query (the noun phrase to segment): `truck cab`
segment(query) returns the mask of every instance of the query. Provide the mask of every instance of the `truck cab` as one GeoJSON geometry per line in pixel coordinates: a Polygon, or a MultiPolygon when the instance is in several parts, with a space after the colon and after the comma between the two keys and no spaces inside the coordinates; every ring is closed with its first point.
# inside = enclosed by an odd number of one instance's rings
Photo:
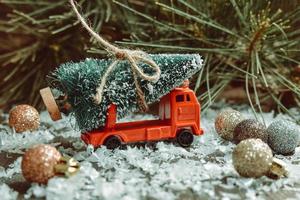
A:
{"type": "Polygon", "coordinates": [[[202,135],[203,131],[200,126],[200,105],[193,91],[189,88],[187,83],[182,86],[174,89],[168,94],[161,98],[159,104],[159,119],[129,122],[117,123],[117,106],[113,104],[108,107],[106,122],[104,126],[86,133],[82,134],[82,138],[85,143],[90,144],[96,147],[104,145],[109,149],[113,149],[119,147],[121,144],[152,141],[158,141],[163,140],[176,139],[179,145],[186,147],[190,146],[193,142],[194,136],[202,135]]]}

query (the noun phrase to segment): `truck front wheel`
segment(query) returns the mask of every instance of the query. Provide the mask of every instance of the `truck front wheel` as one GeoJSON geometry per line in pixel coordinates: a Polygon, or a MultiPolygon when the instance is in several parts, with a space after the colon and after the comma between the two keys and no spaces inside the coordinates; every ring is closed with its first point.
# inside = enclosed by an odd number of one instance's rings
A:
{"type": "Polygon", "coordinates": [[[191,130],[183,129],[184,130],[180,130],[177,135],[177,141],[180,146],[185,147],[189,147],[193,142],[194,138],[193,134],[191,130]]]}
{"type": "Polygon", "coordinates": [[[112,136],[110,137],[105,140],[104,145],[105,145],[107,149],[115,149],[120,147],[121,145],[121,141],[119,137],[115,136],[112,136]]]}

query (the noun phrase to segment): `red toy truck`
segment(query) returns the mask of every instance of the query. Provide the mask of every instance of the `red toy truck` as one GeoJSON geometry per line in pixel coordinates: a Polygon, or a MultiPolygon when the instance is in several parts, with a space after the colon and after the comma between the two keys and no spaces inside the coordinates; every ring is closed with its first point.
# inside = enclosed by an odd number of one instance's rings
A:
{"type": "Polygon", "coordinates": [[[114,149],[119,147],[123,143],[131,143],[147,141],[156,141],[161,140],[176,139],[179,145],[183,147],[187,147],[191,145],[195,135],[202,135],[203,131],[200,126],[200,105],[193,91],[188,86],[188,81],[181,87],[176,88],[168,94],[161,98],[159,105],[159,120],[149,120],[130,122],[116,123],[117,115],[117,105],[111,104],[108,109],[106,122],[104,126],[89,132],[82,134],[81,137],[86,144],[90,144],[96,147],[104,145],[109,149],[114,149]]]}

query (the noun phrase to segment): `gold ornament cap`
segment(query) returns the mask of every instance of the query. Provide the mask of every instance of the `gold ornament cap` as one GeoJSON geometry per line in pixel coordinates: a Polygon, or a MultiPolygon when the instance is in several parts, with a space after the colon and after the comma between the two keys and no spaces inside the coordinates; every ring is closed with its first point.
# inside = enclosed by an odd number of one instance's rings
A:
{"type": "Polygon", "coordinates": [[[78,171],[80,167],[79,162],[73,158],[68,156],[63,156],[58,163],[59,164],[56,164],[54,168],[56,175],[63,175],[67,177],[69,177],[75,175],[78,171]]]}
{"type": "Polygon", "coordinates": [[[267,172],[266,176],[273,179],[278,179],[283,177],[287,177],[288,176],[288,172],[286,168],[286,163],[279,159],[275,158],[273,158],[273,161],[268,173],[267,172]]]}

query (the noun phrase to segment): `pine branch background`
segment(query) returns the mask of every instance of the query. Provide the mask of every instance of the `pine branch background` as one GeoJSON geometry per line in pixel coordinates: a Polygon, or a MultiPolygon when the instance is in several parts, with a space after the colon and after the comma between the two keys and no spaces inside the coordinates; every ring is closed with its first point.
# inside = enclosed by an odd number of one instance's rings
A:
{"type": "MultiPolygon", "coordinates": [[[[160,0],[97,0],[93,1],[81,0],[79,4],[82,12],[89,20],[93,28],[108,40],[114,42],[118,45],[133,48],[139,48],[152,53],[160,52],[197,53],[205,57],[205,67],[192,80],[192,86],[196,92],[202,104],[204,110],[221,96],[236,103],[247,100],[257,115],[263,110],[273,109],[289,113],[288,107],[300,106],[300,63],[299,59],[300,43],[300,0],[275,0],[271,1],[261,0],[160,0]]],[[[101,47],[89,36],[76,19],[69,5],[67,0],[52,1],[48,0],[0,0],[0,108],[8,108],[15,103],[29,103],[39,107],[41,103],[38,90],[47,85],[45,78],[48,73],[62,63],[72,60],[77,61],[86,57],[103,57],[107,56],[101,47]]]]}

